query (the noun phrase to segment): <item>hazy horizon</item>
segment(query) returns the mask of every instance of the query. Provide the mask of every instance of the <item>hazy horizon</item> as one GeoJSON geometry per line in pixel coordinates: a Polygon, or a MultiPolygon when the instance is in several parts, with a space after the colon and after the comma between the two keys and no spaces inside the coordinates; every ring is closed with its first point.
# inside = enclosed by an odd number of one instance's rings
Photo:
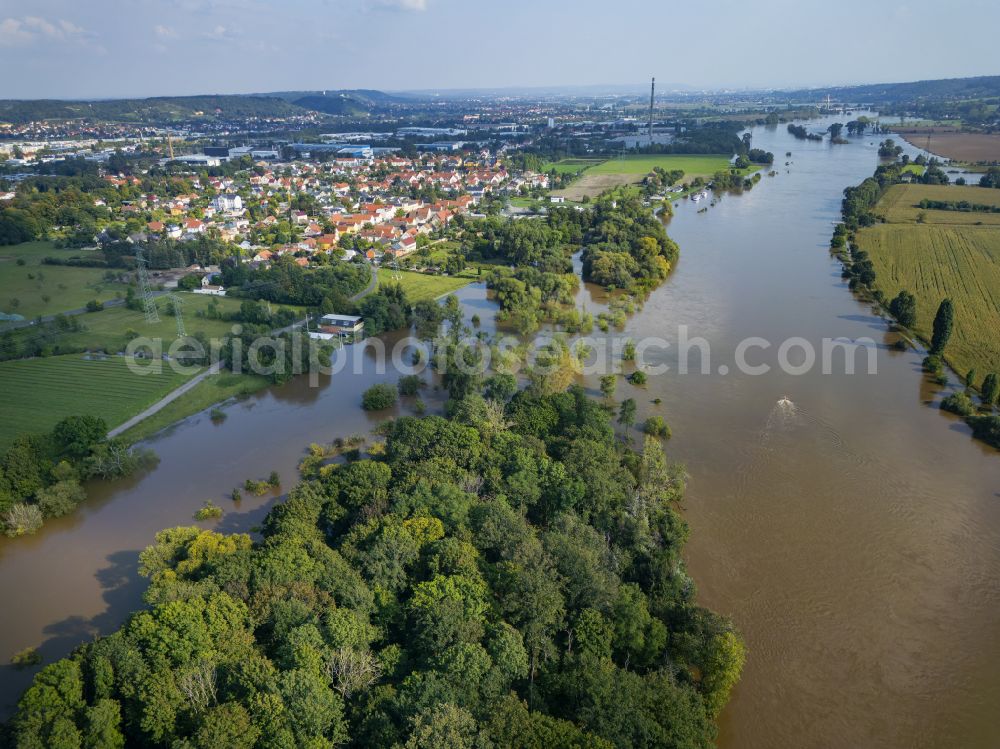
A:
{"type": "Polygon", "coordinates": [[[990,45],[975,45],[956,35],[936,39],[929,30],[956,27],[966,19],[980,29],[1000,26],[1000,6],[982,0],[962,0],[947,5],[918,0],[874,7],[857,0],[815,7],[774,0],[751,6],[731,0],[675,7],[649,6],[636,0],[623,0],[611,16],[598,0],[542,3],[512,0],[500,9],[455,0],[292,0],[279,4],[270,0],[140,0],[125,6],[105,0],[82,4],[61,0],[4,0],[0,6],[0,66],[19,71],[0,84],[0,98],[100,99],[226,93],[365,88],[392,91],[547,89],[576,86],[643,89],[651,74],[661,81],[660,89],[731,90],[795,89],[998,74],[990,45]],[[817,29],[817,34],[785,35],[784,29],[817,29]]]}

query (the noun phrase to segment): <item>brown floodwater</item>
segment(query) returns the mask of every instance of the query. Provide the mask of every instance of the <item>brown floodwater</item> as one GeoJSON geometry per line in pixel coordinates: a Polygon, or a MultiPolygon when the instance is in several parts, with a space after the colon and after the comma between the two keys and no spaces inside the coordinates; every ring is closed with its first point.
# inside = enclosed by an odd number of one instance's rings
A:
{"type": "MultiPolygon", "coordinates": [[[[627,324],[627,335],[677,341],[679,324],[710,344],[712,374],[677,374],[677,348],[653,347],[646,362],[673,367],[641,388],[620,383],[617,398],[636,397],[641,415],[662,414],[674,429],[668,449],[692,474],[684,510],[693,529],[686,554],[702,603],[732,617],[746,639],[749,653],[744,675],[720,721],[721,747],[991,747],[997,745],[994,724],[1000,701],[1000,453],[973,441],[964,425],[933,407],[940,394],[920,374],[920,353],[895,351],[884,321],[849,293],[827,248],[843,188],[868,176],[877,164],[877,138],[869,136],[840,147],[795,140],[781,127],[754,129],[754,145],[775,152],[777,173],[743,195],[726,196],[715,204],[682,202],[668,228],[683,250],[676,271],[627,324]],[[820,351],[822,339],[870,337],[876,343],[877,374],[853,374],[822,374],[819,365],[799,376],[780,371],[776,351],[781,341],[800,336],[820,351]],[[739,341],[756,335],[772,342],[770,350],[753,349],[747,359],[772,366],[759,377],[737,372],[735,353],[739,341]]],[[[187,420],[150,442],[162,460],[153,471],[129,481],[94,485],[89,499],[74,516],[51,522],[36,537],[0,541],[0,657],[36,645],[48,663],[94,635],[114,630],[142,601],[136,556],[160,528],[187,523],[204,500],[213,499],[228,511],[214,528],[246,532],[259,522],[276,497],[229,501],[231,487],[277,469],[288,485],[308,443],[368,431],[380,419],[359,409],[360,392],[374,381],[395,381],[396,373],[378,374],[372,358],[364,356],[360,374],[341,373],[311,389],[304,377],[227,407],[227,420],[215,425],[204,414],[187,420]]],[[[7,712],[34,672],[0,668],[0,700],[7,712]]],[[[468,316],[477,311],[487,325],[493,309],[480,284],[461,291],[468,316]]],[[[604,308],[605,295],[586,285],[579,297],[594,313],[604,308]]],[[[438,399],[430,391],[423,396],[433,410],[438,399]]],[[[596,374],[583,380],[597,394],[596,374]]]]}

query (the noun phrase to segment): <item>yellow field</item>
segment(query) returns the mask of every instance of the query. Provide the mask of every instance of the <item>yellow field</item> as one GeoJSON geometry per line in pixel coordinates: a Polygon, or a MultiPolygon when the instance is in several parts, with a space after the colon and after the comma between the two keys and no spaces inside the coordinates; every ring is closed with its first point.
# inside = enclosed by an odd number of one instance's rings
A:
{"type": "Polygon", "coordinates": [[[891,223],[916,223],[919,214],[924,213],[924,222],[928,224],[955,225],[1000,225],[1000,213],[967,212],[935,210],[926,210],[919,208],[920,201],[925,199],[935,201],[968,201],[969,203],[1000,206],[1000,190],[975,186],[900,184],[891,186],[876,207],[876,213],[891,223]]]}
{"type": "Polygon", "coordinates": [[[1000,226],[983,226],[898,223],[878,225],[861,230],[858,239],[859,248],[869,251],[876,273],[876,285],[889,300],[902,289],[910,290],[917,298],[917,334],[926,341],[930,339],[933,319],[940,301],[950,296],[955,306],[954,331],[945,352],[945,359],[963,376],[972,366],[977,369],[979,381],[988,371],[1000,372],[1000,226]]]}

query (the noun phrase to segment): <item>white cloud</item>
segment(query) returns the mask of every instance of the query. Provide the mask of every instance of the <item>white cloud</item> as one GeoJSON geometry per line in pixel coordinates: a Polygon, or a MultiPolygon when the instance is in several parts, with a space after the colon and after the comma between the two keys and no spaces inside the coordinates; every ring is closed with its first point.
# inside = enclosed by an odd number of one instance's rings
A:
{"type": "Polygon", "coordinates": [[[428,6],[428,0],[371,0],[372,5],[376,7],[419,12],[426,11],[428,6]]]}
{"type": "Polygon", "coordinates": [[[161,39],[168,39],[175,38],[177,34],[172,28],[162,25],[156,25],[154,28],[154,34],[161,39]]]}
{"type": "Polygon", "coordinates": [[[0,20],[0,45],[29,44],[41,40],[58,41],[79,40],[87,38],[89,34],[85,29],[67,20],[59,19],[52,21],[36,16],[27,16],[19,19],[10,17],[0,20]]]}
{"type": "Polygon", "coordinates": [[[217,41],[230,40],[234,39],[239,33],[238,31],[219,24],[209,30],[202,32],[201,36],[217,41]]]}

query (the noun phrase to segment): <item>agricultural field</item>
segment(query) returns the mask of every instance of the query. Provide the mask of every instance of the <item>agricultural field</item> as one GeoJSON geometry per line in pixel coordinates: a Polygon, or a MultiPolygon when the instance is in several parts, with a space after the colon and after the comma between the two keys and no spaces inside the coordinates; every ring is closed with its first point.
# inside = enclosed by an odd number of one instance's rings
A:
{"type": "Polygon", "coordinates": [[[975,186],[945,185],[897,184],[889,188],[876,207],[876,213],[890,223],[917,223],[918,216],[922,214],[923,222],[929,224],[954,225],[1000,225],[1000,213],[967,212],[925,209],[919,208],[919,203],[923,200],[957,202],[961,201],[1000,207],[1000,190],[975,186]]]}
{"type": "Polygon", "coordinates": [[[950,160],[974,163],[979,162],[1000,162],[1000,133],[977,133],[957,131],[952,129],[932,129],[896,130],[899,135],[913,145],[950,160]]]}
{"type": "Polygon", "coordinates": [[[0,422],[0,449],[5,449],[18,434],[49,431],[60,419],[70,415],[93,415],[103,417],[110,428],[122,423],[135,414],[148,407],[184,382],[188,375],[176,373],[165,367],[161,373],[138,375],[130,370],[124,357],[115,356],[91,360],[81,354],[12,361],[0,363],[0,411],[5,416],[0,422]]]}
{"type": "MultiPolygon", "coordinates": [[[[730,157],[723,155],[679,155],[639,155],[622,158],[610,159],[587,169],[581,177],[566,189],[552,191],[552,195],[560,195],[571,201],[582,201],[585,197],[592,198],[609,189],[624,185],[637,184],[656,167],[668,170],[682,169],[685,174],[682,181],[686,182],[696,177],[709,178],[718,171],[727,169],[730,164],[730,157]]],[[[760,167],[751,167],[746,173],[755,171],[760,167]]]]}
{"type": "Polygon", "coordinates": [[[859,247],[869,252],[876,274],[876,286],[890,299],[903,289],[909,290],[917,298],[917,316],[916,333],[927,342],[931,336],[933,319],[941,299],[951,297],[955,307],[954,331],[944,356],[955,370],[963,375],[974,366],[980,379],[988,372],[1000,370],[1000,226],[985,226],[902,223],[888,223],[862,229],[858,238],[859,247]]]}
{"type": "Polygon", "coordinates": [[[379,268],[378,273],[378,284],[397,283],[402,285],[411,303],[423,300],[434,299],[453,292],[469,283],[471,279],[467,277],[433,275],[410,271],[394,271],[388,268],[379,268]]]}
{"type": "MultiPolygon", "coordinates": [[[[103,351],[114,354],[123,350],[134,333],[146,337],[163,339],[165,348],[177,337],[177,322],[175,317],[167,313],[168,301],[165,296],[155,298],[159,313],[159,322],[151,324],[146,322],[144,313],[119,306],[108,308],[98,312],[81,314],[73,319],[81,323],[84,329],[80,331],[70,331],[60,334],[58,342],[61,347],[80,350],[103,351]]],[[[210,338],[221,338],[230,333],[234,323],[226,320],[212,319],[197,316],[207,309],[212,300],[216,301],[220,313],[228,314],[239,310],[241,300],[196,294],[184,293],[179,295],[183,299],[182,314],[187,335],[192,335],[200,331],[210,338]]],[[[37,334],[33,328],[25,327],[14,331],[14,336],[29,336],[37,334]]]]}
{"type": "Polygon", "coordinates": [[[718,171],[728,169],[732,158],[725,155],[667,154],[665,155],[639,155],[610,159],[588,170],[592,174],[637,174],[644,177],[656,167],[668,170],[682,169],[685,173],[684,180],[686,181],[697,176],[709,177],[718,171]]]}
{"type": "Polygon", "coordinates": [[[563,174],[576,174],[602,163],[602,159],[566,158],[555,162],[548,162],[542,165],[542,172],[548,173],[554,170],[558,173],[563,174]]]}
{"type": "Polygon", "coordinates": [[[89,300],[109,301],[125,293],[126,285],[104,279],[106,269],[68,267],[42,264],[42,259],[47,256],[59,257],[86,256],[87,251],[78,249],[57,249],[48,240],[0,247],[0,312],[19,315],[31,319],[39,315],[47,315],[83,308],[89,300]]]}

